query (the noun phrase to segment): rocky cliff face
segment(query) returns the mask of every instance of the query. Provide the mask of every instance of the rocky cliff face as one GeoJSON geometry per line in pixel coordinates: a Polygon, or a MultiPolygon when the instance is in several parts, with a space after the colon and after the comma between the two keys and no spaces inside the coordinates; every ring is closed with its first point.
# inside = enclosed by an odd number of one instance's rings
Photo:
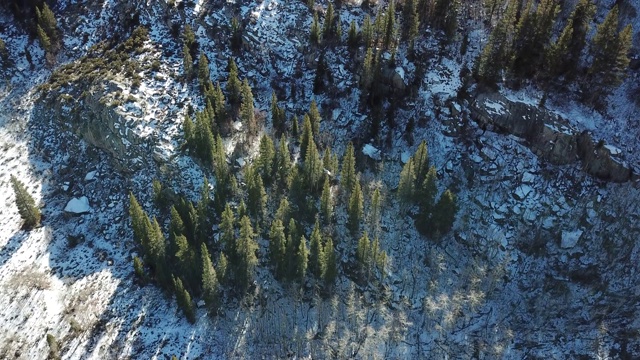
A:
{"type": "Polygon", "coordinates": [[[580,160],[586,172],[601,179],[616,182],[625,182],[639,177],[633,170],[620,156],[620,152],[614,147],[594,142],[589,133],[585,132],[581,133],[569,125],[567,121],[543,108],[537,107],[524,103],[511,101],[498,93],[478,93],[470,105],[471,117],[482,126],[491,130],[505,132],[526,139],[531,149],[538,155],[554,164],[561,165],[570,164],[580,160]]]}
{"type": "Polygon", "coordinates": [[[34,108],[35,119],[48,117],[52,118],[67,127],[91,145],[103,150],[112,155],[115,167],[124,172],[133,171],[140,168],[145,157],[144,149],[149,147],[147,139],[141,137],[128,127],[128,116],[119,110],[123,88],[116,80],[104,80],[94,84],[86,84],[79,82],[60,90],[44,94],[34,108]]]}

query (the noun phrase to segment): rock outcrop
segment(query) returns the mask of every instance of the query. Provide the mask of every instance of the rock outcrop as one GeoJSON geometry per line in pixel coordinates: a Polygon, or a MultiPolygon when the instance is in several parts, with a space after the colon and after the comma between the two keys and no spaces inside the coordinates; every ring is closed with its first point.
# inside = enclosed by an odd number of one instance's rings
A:
{"type": "Polygon", "coordinates": [[[149,147],[147,139],[140,136],[127,126],[128,121],[126,115],[120,112],[118,107],[121,102],[123,88],[114,80],[105,80],[94,84],[86,85],[81,82],[74,83],[57,92],[51,92],[43,96],[34,108],[34,119],[49,119],[59,122],[93,146],[106,151],[112,155],[116,168],[122,171],[134,171],[140,168],[146,155],[145,148],[149,147]]]}
{"type": "Polygon", "coordinates": [[[594,176],[607,181],[623,182],[638,178],[632,168],[619,157],[619,152],[613,153],[610,148],[600,143],[595,143],[588,132],[580,132],[569,125],[566,120],[543,108],[533,106],[525,103],[512,101],[497,93],[479,93],[472,102],[470,108],[472,118],[482,126],[490,130],[512,134],[526,140],[533,151],[553,164],[562,165],[574,163],[578,160],[582,161],[584,170],[594,176]]]}

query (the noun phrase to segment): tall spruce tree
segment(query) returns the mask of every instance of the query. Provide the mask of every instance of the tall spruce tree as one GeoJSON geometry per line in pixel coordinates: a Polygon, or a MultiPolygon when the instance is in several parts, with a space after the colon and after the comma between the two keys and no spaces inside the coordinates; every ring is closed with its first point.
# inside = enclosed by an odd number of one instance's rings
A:
{"type": "Polygon", "coordinates": [[[201,246],[202,279],[202,295],[210,315],[216,315],[219,305],[219,284],[216,272],[214,267],[208,250],[204,242],[201,246]]]}
{"type": "Polygon", "coordinates": [[[355,151],[352,143],[349,142],[342,162],[341,181],[341,186],[343,190],[346,194],[350,194],[354,186],[356,181],[355,162],[355,151]]]}
{"type": "Polygon", "coordinates": [[[242,85],[238,77],[238,69],[236,64],[234,60],[230,56],[228,63],[228,69],[229,73],[226,85],[227,98],[230,104],[235,107],[239,105],[242,98],[242,94],[241,91],[242,85]]]}
{"type": "Polygon", "coordinates": [[[280,279],[284,275],[286,250],[286,238],[284,230],[285,230],[283,223],[280,219],[275,219],[272,223],[269,235],[269,258],[275,270],[275,276],[280,279]]]}
{"type": "Polygon", "coordinates": [[[414,199],[415,187],[415,171],[413,165],[414,163],[413,158],[410,158],[404,166],[400,174],[399,182],[398,187],[398,197],[403,207],[406,207],[411,204],[414,199]]]}
{"type": "Polygon", "coordinates": [[[323,251],[325,256],[325,269],[324,276],[325,286],[330,287],[334,284],[337,277],[337,261],[332,238],[328,237],[325,244],[323,251]]]}
{"type": "Polygon", "coordinates": [[[249,84],[247,79],[245,78],[242,84],[242,100],[240,110],[240,116],[243,124],[246,128],[249,135],[254,136],[258,133],[258,126],[257,121],[255,115],[254,104],[254,100],[250,85],[249,84]]]}
{"type": "Polygon", "coordinates": [[[300,155],[301,159],[306,159],[307,154],[307,150],[311,142],[314,142],[313,129],[309,115],[305,113],[303,120],[303,130],[300,139],[300,155]]]}
{"type": "Polygon", "coordinates": [[[310,238],[310,245],[309,268],[310,272],[318,279],[322,279],[325,269],[325,262],[322,244],[322,237],[320,231],[320,226],[318,221],[316,221],[315,225],[310,238]]]}
{"type": "MultiPolygon", "coordinates": [[[[28,229],[38,226],[41,220],[41,214],[33,198],[29,193],[24,184],[13,175],[10,176],[10,181],[14,192],[16,205],[21,218],[24,220],[24,227],[28,229]]],[[[131,194],[131,196],[134,202],[135,200],[131,194]]],[[[133,215],[132,217],[132,223],[133,221],[133,215]]]]}
{"type": "Polygon", "coordinates": [[[331,190],[330,186],[329,177],[325,177],[325,182],[324,180],[323,188],[320,201],[320,212],[322,216],[324,224],[328,225],[331,223],[333,216],[333,202],[331,194],[331,190]]]}
{"type": "Polygon", "coordinates": [[[354,237],[358,233],[360,229],[360,224],[362,219],[364,206],[363,201],[363,197],[360,182],[358,177],[356,177],[354,185],[353,190],[350,197],[348,207],[348,227],[354,237]]]}
{"type": "Polygon", "coordinates": [[[258,246],[254,238],[254,232],[248,217],[244,216],[240,221],[240,236],[237,243],[238,264],[236,272],[236,279],[241,289],[246,291],[253,279],[253,273],[258,261],[256,256],[256,252],[258,246]]]}
{"type": "Polygon", "coordinates": [[[185,315],[185,316],[190,323],[195,323],[195,311],[193,303],[190,295],[188,291],[184,288],[182,280],[178,278],[173,277],[173,285],[179,307],[181,308],[185,315]]]}
{"type": "Polygon", "coordinates": [[[298,243],[294,265],[295,263],[295,280],[299,281],[300,285],[304,284],[304,280],[308,266],[308,258],[309,254],[308,249],[306,243],[306,238],[302,235],[298,243]]]}
{"type": "Polygon", "coordinates": [[[432,227],[441,234],[448,232],[452,228],[458,208],[456,198],[454,194],[450,190],[446,190],[442,195],[435,206],[432,217],[432,227]]]}

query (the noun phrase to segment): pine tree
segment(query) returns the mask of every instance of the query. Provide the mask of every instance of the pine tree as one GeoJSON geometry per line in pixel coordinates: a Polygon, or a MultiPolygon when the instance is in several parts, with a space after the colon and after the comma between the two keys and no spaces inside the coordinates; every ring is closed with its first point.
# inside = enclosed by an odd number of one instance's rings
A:
{"type": "Polygon", "coordinates": [[[442,195],[435,206],[432,217],[432,223],[435,230],[442,234],[448,232],[452,227],[458,210],[455,195],[450,190],[446,190],[442,195]]]}
{"type": "Polygon", "coordinates": [[[318,221],[316,221],[315,225],[310,238],[310,245],[309,268],[310,272],[318,279],[322,279],[325,270],[324,267],[325,263],[323,250],[322,243],[322,238],[319,227],[320,226],[318,221]]]}
{"type": "Polygon", "coordinates": [[[303,166],[303,170],[307,186],[307,188],[313,192],[316,192],[319,188],[323,173],[322,168],[322,162],[320,158],[314,141],[311,140],[308,147],[306,151],[306,155],[305,160],[303,166]]]}
{"type": "Polygon", "coordinates": [[[220,252],[217,263],[217,268],[216,266],[218,280],[220,284],[224,284],[228,282],[227,275],[228,277],[228,259],[224,252],[220,252]]]}
{"type": "MultiPolygon", "coordinates": [[[[148,217],[138,202],[133,193],[129,194],[130,201],[129,212],[131,220],[134,240],[136,243],[141,244],[144,242],[148,234],[148,229],[146,225],[148,221],[148,217]]],[[[13,190],[17,195],[17,191],[13,190]]],[[[13,183],[13,177],[12,179],[12,185],[13,183]]]]}
{"type": "Polygon", "coordinates": [[[327,146],[322,158],[322,165],[325,171],[329,173],[324,177],[332,177],[337,175],[338,169],[338,163],[337,155],[331,153],[331,147],[327,146]]]}
{"type": "Polygon", "coordinates": [[[185,46],[184,44],[183,51],[183,62],[184,74],[187,81],[191,78],[191,75],[193,71],[193,60],[189,49],[186,44],[185,46]]]}
{"type": "Polygon", "coordinates": [[[373,38],[373,26],[371,22],[370,16],[366,13],[365,15],[362,28],[362,37],[363,43],[366,49],[369,49],[371,46],[373,38]]]}
{"type": "Polygon", "coordinates": [[[273,179],[273,171],[275,167],[274,164],[276,160],[275,157],[276,157],[274,144],[271,138],[267,135],[263,134],[260,141],[259,150],[259,156],[257,161],[257,165],[258,171],[262,179],[265,184],[270,184],[273,179]]]}
{"type": "Polygon", "coordinates": [[[565,35],[569,38],[567,41],[567,49],[562,56],[558,68],[558,74],[564,74],[569,79],[573,78],[581,67],[580,62],[583,50],[586,44],[586,37],[590,30],[590,24],[596,12],[596,6],[589,0],[579,0],[574,10],[570,16],[569,20],[562,33],[571,32],[565,35]]]}
{"type": "Polygon", "coordinates": [[[300,140],[300,159],[306,159],[307,154],[307,150],[311,142],[314,142],[313,130],[310,118],[308,114],[305,114],[303,121],[303,129],[302,134],[300,140]]]}
{"type": "Polygon", "coordinates": [[[350,26],[348,34],[348,44],[349,48],[353,50],[357,49],[357,48],[359,44],[359,35],[357,30],[356,25],[354,20],[352,20],[350,24],[350,26]]]}
{"type": "Polygon", "coordinates": [[[423,140],[419,145],[417,150],[412,159],[414,163],[414,169],[416,176],[416,187],[420,186],[426,177],[426,175],[429,170],[429,159],[426,141],[423,140]]]}
{"type": "Polygon", "coordinates": [[[299,135],[299,123],[298,119],[296,115],[294,115],[291,122],[292,122],[291,135],[292,138],[297,139],[299,135]]]}
{"type": "Polygon", "coordinates": [[[323,26],[322,35],[324,39],[331,39],[335,35],[334,14],[334,10],[331,1],[329,1],[327,9],[325,14],[325,18],[323,26]]]}
{"type": "Polygon", "coordinates": [[[341,179],[342,189],[347,193],[345,194],[350,194],[354,186],[356,181],[355,164],[355,154],[353,144],[349,142],[344,156],[342,164],[341,179]]]}
{"type": "Polygon", "coordinates": [[[381,214],[381,201],[382,201],[381,197],[380,188],[376,187],[373,194],[371,202],[370,216],[369,221],[370,219],[371,232],[376,235],[380,226],[381,214]]]}
{"type": "Polygon", "coordinates": [[[133,262],[134,270],[134,271],[136,275],[139,279],[144,280],[145,276],[144,272],[144,268],[142,260],[137,256],[134,256],[133,262]]]}
{"type": "Polygon", "coordinates": [[[229,74],[226,86],[227,98],[230,104],[234,106],[239,105],[241,100],[242,96],[241,90],[242,86],[238,77],[238,69],[236,64],[233,58],[229,58],[228,64],[229,74]]]}
{"type": "Polygon", "coordinates": [[[40,25],[37,25],[37,32],[38,38],[43,49],[48,52],[51,50],[51,41],[49,37],[40,25]]]}
{"type": "Polygon", "coordinates": [[[317,106],[315,99],[313,99],[310,104],[309,117],[311,122],[313,133],[314,136],[318,136],[320,127],[321,117],[319,112],[317,106]]]}
{"type": "Polygon", "coordinates": [[[24,184],[11,174],[10,179],[16,200],[16,205],[21,218],[24,220],[23,226],[28,229],[34,228],[40,224],[41,216],[40,210],[37,207],[33,198],[29,193],[24,184]]]}
{"type": "Polygon", "coordinates": [[[286,197],[282,197],[278,208],[276,211],[274,218],[279,220],[284,224],[289,224],[289,222],[292,218],[292,214],[291,209],[289,202],[286,197]]]}
{"type": "Polygon", "coordinates": [[[199,82],[201,89],[205,89],[205,85],[209,83],[210,81],[210,76],[209,63],[207,58],[204,53],[205,52],[202,52],[199,58],[198,65],[198,76],[199,82]]]}
{"type": "Polygon", "coordinates": [[[320,41],[320,29],[319,25],[317,12],[314,11],[313,19],[310,32],[310,40],[311,44],[318,44],[320,41]]]}
{"type": "Polygon", "coordinates": [[[628,55],[631,46],[632,32],[631,24],[627,26],[619,33],[617,32],[618,26],[618,16],[619,12],[617,4],[610,10],[602,24],[599,25],[596,33],[592,40],[591,51],[593,58],[593,62],[589,70],[589,74],[591,78],[592,82],[591,86],[596,86],[597,90],[589,89],[593,94],[592,98],[602,97],[603,93],[606,95],[611,88],[621,84],[630,61],[628,55]]]}
{"type": "Polygon", "coordinates": [[[521,15],[516,28],[513,49],[513,71],[516,76],[524,77],[531,77],[540,66],[542,61],[544,52],[541,51],[549,41],[553,24],[559,11],[559,5],[553,0],[543,0],[537,5],[537,9],[533,12],[533,0],[529,0],[526,5],[521,15]]]}
{"type": "Polygon", "coordinates": [[[197,279],[197,271],[201,271],[194,266],[197,260],[195,251],[190,245],[185,236],[180,235],[175,237],[175,243],[176,251],[175,256],[177,268],[177,272],[185,281],[188,287],[195,290],[199,285],[197,279]]]}
{"type": "Polygon", "coordinates": [[[435,167],[431,167],[427,173],[422,183],[419,187],[416,187],[416,197],[421,208],[421,212],[426,213],[431,213],[433,206],[435,202],[435,197],[437,193],[437,173],[435,167]]]}
{"type": "Polygon", "coordinates": [[[194,47],[196,45],[196,41],[195,34],[192,29],[192,27],[188,24],[186,24],[184,28],[183,37],[184,45],[191,51],[195,50],[194,47]]]}
{"type": "Polygon", "coordinates": [[[49,51],[51,47],[51,41],[55,42],[58,40],[57,25],[57,21],[54,14],[49,7],[46,2],[43,2],[42,11],[36,6],[36,16],[38,31],[37,29],[38,35],[45,50],[49,51]],[[44,35],[48,41],[48,46],[45,45],[43,39],[42,35],[44,35]]]}
{"type": "Polygon", "coordinates": [[[414,200],[415,186],[415,173],[413,165],[414,163],[413,158],[410,158],[404,166],[401,172],[398,187],[398,197],[401,203],[404,207],[408,206],[414,200]]]}
{"type": "Polygon", "coordinates": [[[143,244],[143,248],[149,260],[149,262],[155,270],[156,276],[161,284],[165,283],[167,280],[166,275],[167,275],[165,267],[166,241],[157,219],[153,218],[151,221],[151,226],[148,227],[149,231],[148,242],[143,244]]]}
{"type": "Polygon", "coordinates": [[[295,263],[295,278],[299,281],[301,285],[303,284],[307,269],[308,265],[308,250],[306,244],[306,239],[303,234],[298,244],[294,265],[295,263]]]}
{"type": "Polygon", "coordinates": [[[363,96],[367,95],[371,87],[373,82],[374,72],[374,64],[373,51],[372,47],[367,47],[363,65],[362,72],[360,80],[360,86],[363,92],[363,96]]]}
{"type": "Polygon", "coordinates": [[[245,173],[245,179],[247,182],[247,208],[250,215],[260,223],[264,216],[266,208],[267,196],[262,179],[256,170],[254,166],[247,166],[245,173]]]}
{"type": "Polygon", "coordinates": [[[246,290],[253,279],[253,272],[258,261],[255,253],[258,248],[258,246],[254,239],[254,233],[249,218],[245,216],[240,221],[240,236],[237,243],[238,264],[236,274],[236,279],[241,289],[246,290]]]}
{"type": "Polygon", "coordinates": [[[337,261],[332,239],[329,236],[326,241],[323,251],[325,258],[325,268],[324,277],[325,285],[329,287],[333,285],[337,277],[337,261]]]}
{"type": "Polygon", "coordinates": [[[546,75],[552,79],[560,76],[563,72],[563,62],[568,53],[571,40],[573,36],[573,31],[572,20],[570,19],[558,38],[548,49],[545,54],[545,63],[547,71],[546,75]]]}
{"type": "Polygon", "coordinates": [[[277,101],[278,101],[275,93],[273,91],[271,101],[271,109],[272,121],[273,127],[276,132],[276,135],[283,134],[285,130],[286,115],[284,109],[278,106],[277,101]]]}
{"type": "Polygon", "coordinates": [[[365,231],[358,241],[356,256],[357,259],[360,263],[362,269],[367,269],[370,264],[370,250],[371,244],[367,232],[365,231]]]}
{"type": "Polygon", "coordinates": [[[249,135],[254,136],[258,133],[258,125],[255,117],[255,113],[253,101],[254,101],[253,95],[247,79],[244,79],[242,86],[242,100],[240,109],[240,113],[241,119],[243,123],[246,127],[249,135]]]}
{"type": "Polygon", "coordinates": [[[202,279],[202,295],[206,305],[207,305],[210,315],[215,315],[219,306],[219,284],[216,272],[214,267],[208,250],[204,242],[201,246],[202,279]]]}
{"type": "Polygon", "coordinates": [[[325,224],[330,224],[333,217],[333,203],[331,195],[330,183],[328,177],[325,177],[325,182],[324,180],[323,188],[320,201],[320,212],[322,215],[325,224]]]}
{"type": "Polygon", "coordinates": [[[209,220],[209,209],[211,201],[210,200],[210,192],[208,179],[204,177],[202,186],[200,194],[200,202],[198,203],[196,217],[196,234],[195,238],[196,244],[200,244],[204,242],[209,238],[212,226],[211,222],[209,220]]]}
{"type": "Polygon", "coordinates": [[[390,0],[388,6],[384,21],[385,25],[384,40],[383,42],[386,49],[391,49],[392,42],[394,41],[395,33],[396,29],[395,28],[396,25],[395,20],[395,7],[394,0],[390,0]]]}
{"type": "Polygon", "coordinates": [[[363,197],[359,179],[356,178],[351,196],[349,200],[348,211],[348,227],[354,237],[358,233],[360,228],[360,224],[363,214],[363,197]]]}
{"type": "Polygon", "coordinates": [[[269,235],[269,258],[275,269],[275,277],[280,278],[284,275],[286,248],[286,239],[283,222],[281,220],[276,218],[272,223],[269,235]]]}
{"type": "Polygon", "coordinates": [[[475,73],[480,80],[486,84],[492,86],[496,84],[500,77],[500,71],[506,67],[511,58],[511,39],[515,30],[515,21],[519,2],[515,0],[509,0],[506,11],[500,21],[493,30],[487,43],[483,49],[478,60],[476,60],[476,64],[475,73]]]}
{"type": "Polygon", "coordinates": [[[289,177],[289,173],[291,166],[291,162],[290,153],[287,144],[286,139],[283,134],[280,139],[278,151],[276,155],[276,166],[275,164],[277,181],[280,189],[285,189],[289,187],[288,181],[289,177]]]}
{"type": "Polygon", "coordinates": [[[419,27],[419,16],[417,10],[417,4],[418,0],[408,0],[404,2],[403,13],[403,37],[411,42],[417,36],[419,27]]]}
{"type": "Polygon", "coordinates": [[[232,210],[229,204],[227,203],[224,210],[222,214],[220,227],[221,235],[220,239],[223,245],[225,251],[227,255],[233,263],[237,259],[236,250],[236,241],[234,225],[235,223],[235,218],[232,210]]]}
{"type": "Polygon", "coordinates": [[[190,295],[188,291],[184,287],[181,279],[173,277],[173,281],[174,289],[179,307],[182,309],[187,319],[191,323],[195,323],[195,312],[192,300],[190,295]]]}

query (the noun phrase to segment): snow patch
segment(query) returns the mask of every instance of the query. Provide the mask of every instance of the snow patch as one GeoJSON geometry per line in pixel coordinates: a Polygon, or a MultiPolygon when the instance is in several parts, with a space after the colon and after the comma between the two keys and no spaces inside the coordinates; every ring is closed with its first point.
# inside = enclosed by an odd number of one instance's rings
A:
{"type": "Polygon", "coordinates": [[[72,198],[67,204],[64,210],[66,212],[77,214],[83,214],[91,212],[91,208],[89,204],[88,198],[85,196],[78,198],[72,198]]]}
{"type": "Polygon", "coordinates": [[[576,246],[576,245],[583,233],[583,230],[577,230],[573,231],[563,231],[561,237],[561,247],[564,249],[572,248],[576,246]]]}

